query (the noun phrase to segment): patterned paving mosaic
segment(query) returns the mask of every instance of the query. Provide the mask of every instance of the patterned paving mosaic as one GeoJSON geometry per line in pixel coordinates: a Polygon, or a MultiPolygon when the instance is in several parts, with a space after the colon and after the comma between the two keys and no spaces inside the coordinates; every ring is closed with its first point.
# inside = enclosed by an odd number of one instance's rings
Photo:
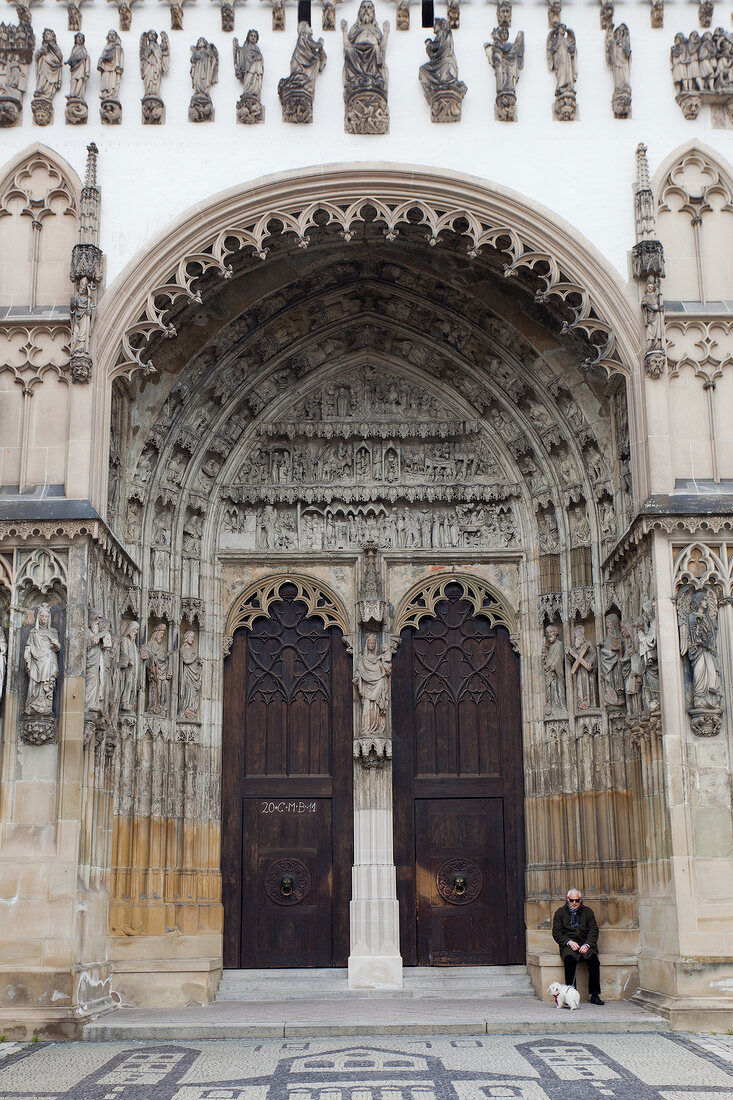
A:
{"type": "Polygon", "coordinates": [[[0,1100],[367,1100],[483,1100],[487,1098],[526,1100],[581,1100],[592,1097],[620,1100],[710,1100],[733,1096],[733,1065],[730,1045],[714,1036],[638,1035],[583,1035],[583,1041],[564,1041],[556,1037],[490,1036],[473,1038],[323,1039],[162,1043],[86,1043],[40,1044],[22,1048],[0,1061],[0,1100]]]}

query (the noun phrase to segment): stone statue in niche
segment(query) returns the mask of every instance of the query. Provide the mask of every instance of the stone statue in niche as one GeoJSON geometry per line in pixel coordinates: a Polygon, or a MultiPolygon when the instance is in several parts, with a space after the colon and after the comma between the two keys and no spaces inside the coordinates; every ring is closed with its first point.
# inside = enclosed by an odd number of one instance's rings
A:
{"type": "Polygon", "coordinates": [[[107,713],[111,686],[108,677],[107,653],[112,650],[112,640],[111,629],[99,610],[90,609],[88,619],[86,655],[85,709],[88,715],[100,718],[107,713]]]}
{"type": "Polygon", "coordinates": [[[89,382],[91,375],[92,361],[89,349],[94,316],[96,308],[93,297],[93,285],[86,276],[82,276],[78,285],[77,293],[71,297],[70,304],[71,333],[70,348],[70,371],[75,382],[89,382]]]}
{"type": "Polygon", "coordinates": [[[612,72],[614,84],[614,89],[612,97],[612,107],[615,118],[626,119],[631,117],[631,95],[630,74],[631,52],[630,37],[627,25],[623,23],[614,29],[612,26],[607,29],[605,42],[607,63],[612,72]]]}
{"type": "Polygon", "coordinates": [[[190,73],[194,95],[190,99],[188,117],[191,122],[202,122],[213,121],[215,113],[210,93],[211,87],[218,82],[218,51],[215,45],[201,36],[191,50],[190,73]]]}
{"type": "Polygon", "coordinates": [[[654,713],[660,709],[660,688],[656,630],[656,620],[654,603],[651,599],[642,604],[642,615],[637,622],[639,656],[642,664],[642,713],[654,713]]]}
{"type": "Polygon", "coordinates": [[[36,87],[31,105],[34,121],[39,127],[53,123],[53,99],[61,88],[63,69],[63,56],[53,30],[46,28],[43,32],[41,45],[35,55],[36,87]]]}
{"type": "Polygon", "coordinates": [[[391,757],[391,745],[389,739],[390,686],[392,654],[388,647],[379,648],[377,634],[368,633],[364,649],[355,664],[354,680],[361,703],[361,715],[359,733],[355,746],[354,756],[361,755],[365,760],[373,753],[377,758],[391,757]]]}
{"type": "Polygon", "coordinates": [[[720,667],[717,645],[718,617],[718,595],[711,586],[695,591],[691,585],[686,585],[677,595],[677,609],[681,655],[686,658],[688,670],[687,707],[693,731],[697,736],[712,736],[720,732],[723,701],[720,667]]]}
{"type": "Polygon", "coordinates": [[[553,110],[555,118],[561,121],[571,121],[577,119],[577,106],[575,85],[577,77],[577,50],[575,33],[562,22],[552,28],[547,38],[547,61],[550,71],[554,73],[556,82],[555,98],[553,110]]]}
{"type": "Polygon", "coordinates": [[[313,119],[313,104],[316,80],[325,67],[327,59],[322,39],[314,40],[309,23],[301,22],[298,27],[298,36],[291,60],[289,76],[280,80],[278,84],[278,94],[282,105],[283,121],[295,123],[311,123],[313,119]]]}
{"type": "Polygon", "coordinates": [[[0,702],[2,701],[5,684],[7,668],[7,648],[8,650],[7,637],[4,629],[0,624],[0,702]]]}
{"type": "Polygon", "coordinates": [[[657,379],[663,374],[667,361],[664,310],[661,289],[661,281],[658,275],[650,275],[646,284],[646,291],[640,302],[644,325],[645,337],[644,368],[648,376],[657,379]]]}
{"type": "Polygon", "coordinates": [[[120,712],[130,713],[136,711],[137,695],[140,683],[141,656],[138,647],[139,621],[134,620],[127,623],[124,629],[120,640],[118,694],[120,712]]]}
{"type": "Polygon", "coordinates": [[[585,628],[582,623],[576,623],[573,628],[572,635],[573,644],[567,651],[568,663],[570,667],[570,673],[575,690],[576,707],[578,711],[585,711],[596,708],[598,704],[597,682],[596,675],[597,656],[596,647],[586,636],[585,628]]]}
{"type": "Polygon", "coordinates": [[[160,125],[165,122],[165,107],[160,95],[162,77],[169,71],[170,61],[169,39],[166,33],[162,31],[159,40],[157,32],[152,30],[142,33],[140,40],[140,69],[144,87],[144,95],[142,99],[142,120],[144,124],[160,125]]]}
{"type": "Polygon", "coordinates": [[[120,85],[124,69],[124,53],[119,35],[114,29],[107,33],[106,43],[98,62],[97,68],[101,75],[100,82],[100,115],[102,123],[111,124],[119,124],[122,120],[122,106],[119,100],[120,85]]]}
{"type": "Polygon", "coordinates": [[[547,624],[544,634],[545,639],[542,652],[542,661],[545,679],[545,704],[544,711],[545,717],[550,717],[567,712],[564,675],[565,659],[564,647],[559,626],[555,624],[547,624]]]}
{"type": "Polygon", "coordinates": [[[233,51],[235,75],[242,84],[242,93],[236,105],[237,121],[244,124],[256,124],[264,121],[264,111],[261,101],[261,93],[264,69],[263,56],[258,44],[259,37],[258,30],[250,29],[242,46],[240,46],[237,37],[233,41],[233,51]]]}
{"type": "Polygon", "coordinates": [[[202,678],[202,663],[195,644],[195,631],[187,630],[184,634],[179,652],[180,664],[179,717],[194,720],[198,718],[201,698],[202,678]]]}
{"type": "Polygon", "coordinates": [[[640,715],[641,711],[642,664],[638,649],[638,638],[634,623],[624,621],[621,625],[621,630],[624,646],[621,658],[621,664],[627,713],[631,718],[640,715]]]}
{"type": "Polygon", "coordinates": [[[23,97],[27,86],[28,70],[33,58],[33,53],[35,46],[35,36],[32,28],[30,12],[24,5],[18,4],[18,25],[0,23],[0,127],[5,128],[15,125],[21,117],[23,97]]]}
{"type": "Polygon", "coordinates": [[[37,611],[34,625],[28,636],[24,650],[24,659],[28,677],[22,736],[26,742],[38,745],[50,743],[56,740],[54,710],[54,693],[59,670],[58,654],[60,649],[59,635],[51,622],[51,607],[45,602],[37,611]]]}
{"type": "Polygon", "coordinates": [[[622,707],[624,703],[624,682],[621,664],[624,646],[619,617],[615,612],[609,612],[605,617],[606,634],[599,651],[603,700],[604,705],[612,707],[622,707]]]}
{"type": "Polygon", "coordinates": [[[159,623],[154,629],[148,644],[140,649],[140,655],[146,666],[147,692],[147,711],[156,714],[166,714],[169,706],[170,684],[172,676],[172,654],[168,651],[166,640],[167,628],[165,623],[159,623]]]}
{"type": "Polygon", "coordinates": [[[343,73],[345,108],[345,129],[348,134],[383,134],[389,132],[388,87],[388,71],[386,65],[386,51],[390,27],[386,20],[381,29],[377,23],[373,0],[361,0],[356,22],[349,29],[346,19],[341,22],[344,46],[344,66],[343,73]]]}
{"type": "Polygon", "coordinates": [[[438,18],[434,24],[434,39],[426,39],[425,46],[429,60],[419,68],[419,80],[430,109],[432,122],[447,123],[460,121],[462,101],[467,91],[466,85],[458,79],[458,68],[454,51],[453,36],[446,20],[438,18]]]}
{"type": "Polygon", "coordinates": [[[516,121],[516,87],[524,62],[524,32],[518,32],[513,42],[510,41],[508,26],[498,26],[492,33],[492,42],[483,44],[489,62],[494,69],[496,82],[495,116],[498,121],[516,121]]]}
{"type": "Polygon", "coordinates": [[[79,32],[74,37],[74,43],[69,57],[65,63],[70,67],[70,92],[67,97],[67,104],[65,114],[67,124],[78,125],[86,123],[88,116],[88,107],[85,99],[86,87],[91,71],[91,60],[85,46],[85,35],[79,32]]]}

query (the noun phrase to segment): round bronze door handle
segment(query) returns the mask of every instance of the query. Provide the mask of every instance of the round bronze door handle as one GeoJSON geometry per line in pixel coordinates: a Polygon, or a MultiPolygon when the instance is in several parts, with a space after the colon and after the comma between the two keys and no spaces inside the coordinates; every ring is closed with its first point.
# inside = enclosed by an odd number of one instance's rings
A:
{"type": "Polygon", "coordinates": [[[436,886],[441,897],[450,904],[459,905],[465,905],[471,903],[480,895],[483,885],[483,877],[479,866],[471,860],[460,858],[455,858],[445,862],[438,871],[436,877],[436,886]]]}
{"type": "Polygon", "coordinates": [[[311,877],[308,869],[302,861],[294,857],[276,859],[269,865],[265,873],[264,886],[265,892],[270,901],[279,905],[290,906],[299,904],[308,894],[311,888],[311,877]]]}

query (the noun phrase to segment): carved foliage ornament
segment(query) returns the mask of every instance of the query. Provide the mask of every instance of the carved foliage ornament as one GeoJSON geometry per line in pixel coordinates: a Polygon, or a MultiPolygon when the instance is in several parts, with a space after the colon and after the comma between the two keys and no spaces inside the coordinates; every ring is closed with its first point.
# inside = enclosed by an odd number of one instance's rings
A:
{"type": "Polygon", "coordinates": [[[237,226],[227,227],[184,256],[164,283],[147,289],[144,310],[137,321],[125,329],[115,374],[131,377],[139,369],[151,374],[156,369],[146,355],[146,344],[155,333],[169,338],[177,335],[176,327],[166,318],[177,299],[184,298],[195,304],[203,301],[194,284],[204,275],[216,271],[224,280],[232,277],[231,257],[243,249],[250,249],[263,261],[270,251],[266,242],[273,234],[293,234],[299,247],[306,248],[310,242],[309,230],[324,223],[337,229],[343,240],[350,242],[368,213],[373,214],[375,223],[383,226],[386,240],[396,241],[402,225],[425,226],[427,244],[436,248],[443,233],[458,233],[468,239],[468,257],[475,258],[486,248],[495,248],[509,258],[501,270],[507,278],[523,270],[531,272],[544,284],[537,297],[542,302],[558,297],[573,314],[573,320],[564,323],[563,331],[582,331],[593,346],[594,354],[587,363],[604,367],[609,374],[616,372],[626,375],[629,370],[622,364],[612,323],[603,316],[586,286],[552,255],[523,238],[519,231],[504,224],[493,224],[471,210],[413,199],[395,202],[364,196],[350,202],[315,201],[305,206],[279,207],[237,226]]]}
{"type": "Polygon", "coordinates": [[[321,619],[325,629],[336,625],[346,637],[349,631],[348,620],[345,609],[336,596],[313,579],[301,575],[288,573],[268,578],[250,585],[235,601],[228,615],[225,630],[225,654],[229,652],[235,631],[241,627],[250,628],[257,618],[269,616],[269,607],[279,599],[283,585],[294,585],[297,590],[293,598],[306,604],[308,617],[317,617],[321,619]]]}

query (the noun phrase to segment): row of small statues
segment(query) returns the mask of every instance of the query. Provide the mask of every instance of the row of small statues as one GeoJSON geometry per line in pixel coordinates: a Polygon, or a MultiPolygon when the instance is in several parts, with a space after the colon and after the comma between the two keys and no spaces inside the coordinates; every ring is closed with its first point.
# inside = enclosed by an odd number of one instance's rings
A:
{"type": "Polygon", "coordinates": [[[695,119],[703,102],[721,102],[728,110],[733,94],[733,35],[719,27],[712,31],[706,31],[701,35],[694,31],[687,37],[681,33],[676,34],[670,53],[670,63],[677,101],[687,119],[695,119]]]}
{"type": "MultiPolygon", "coordinates": [[[[165,623],[158,623],[144,646],[138,644],[139,622],[128,621],[119,636],[115,635],[109,621],[98,610],[89,610],[86,637],[85,723],[102,731],[114,724],[120,715],[136,713],[138,692],[145,686],[147,712],[167,716],[170,705],[170,693],[176,654],[179,662],[178,693],[178,718],[196,721],[199,716],[202,682],[202,662],[198,654],[195,630],[185,629],[178,650],[169,649],[166,641],[168,629],[165,623]]],[[[56,696],[61,640],[52,620],[52,607],[45,602],[37,610],[23,650],[23,658],[27,677],[24,703],[22,708],[24,739],[32,744],[45,744],[56,739],[56,696]]],[[[7,637],[0,626],[0,700],[4,687],[7,657],[7,637]]]]}
{"type": "Polygon", "coordinates": [[[598,675],[600,671],[601,701],[606,708],[624,708],[630,717],[658,712],[660,691],[655,619],[653,603],[644,602],[641,615],[634,620],[621,622],[618,613],[610,612],[605,616],[606,636],[598,647],[586,635],[586,628],[582,622],[573,623],[571,634],[572,644],[566,647],[560,623],[550,623],[545,627],[542,659],[545,682],[545,718],[551,718],[567,715],[566,668],[573,686],[576,712],[582,713],[599,708],[598,675]]]}
{"type": "MultiPolygon", "coordinates": [[[[387,51],[390,23],[377,24],[373,0],[362,0],[356,21],[351,27],[343,20],[345,131],[356,134],[383,134],[389,130],[387,51]]],[[[65,114],[67,124],[84,124],[88,118],[86,91],[92,65],[83,33],[77,31],[69,57],[65,62],[53,30],[44,29],[41,46],[35,53],[36,88],[31,105],[35,123],[44,126],[53,122],[53,100],[61,87],[64,64],[70,69],[70,85],[65,114]]],[[[435,123],[459,122],[467,85],[459,79],[451,27],[447,19],[437,18],[434,25],[434,38],[426,40],[427,62],[420,66],[418,77],[435,123]]],[[[316,81],[327,61],[323,39],[316,40],[309,24],[301,21],[288,75],[279,81],[278,90],[285,122],[308,123],[312,121],[316,81]]],[[[503,4],[499,13],[500,24],[484,47],[496,79],[496,118],[503,121],[516,120],[516,88],[524,62],[525,45],[522,31],[510,41],[511,4],[503,4]]],[[[563,122],[576,118],[577,47],[574,33],[559,18],[551,17],[547,45],[547,62],[556,79],[554,116],[563,122]]],[[[250,29],[242,46],[233,38],[234,72],[242,84],[242,94],[237,104],[237,120],[248,125],[265,121],[261,97],[264,63],[257,30],[250,29]]],[[[161,124],[165,119],[165,106],[161,96],[161,83],[170,66],[170,44],[165,32],[150,31],[140,37],[140,70],[144,88],[142,115],[144,124],[161,124]]],[[[190,72],[193,90],[188,118],[195,123],[214,120],[211,89],[218,82],[219,54],[215,45],[201,36],[191,49],[190,72]]],[[[118,33],[111,29],[96,66],[100,76],[100,115],[103,123],[120,124],[123,109],[119,97],[124,67],[124,50],[118,33]]],[[[615,117],[629,118],[631,106],[630,68],[631,50],[627,26],[606,28],[606,54],[614,78],[613,107],[615,117]]],[[[0,42],[0,125],[13,125],[19,116],[27,75],[12,88],[3,87],[2,46],[0,42]]],[[[0,32],[24,29],[25,50],[33,49],[33,33],[29,23],[14,29],[0,25],[0,32]]]]}

